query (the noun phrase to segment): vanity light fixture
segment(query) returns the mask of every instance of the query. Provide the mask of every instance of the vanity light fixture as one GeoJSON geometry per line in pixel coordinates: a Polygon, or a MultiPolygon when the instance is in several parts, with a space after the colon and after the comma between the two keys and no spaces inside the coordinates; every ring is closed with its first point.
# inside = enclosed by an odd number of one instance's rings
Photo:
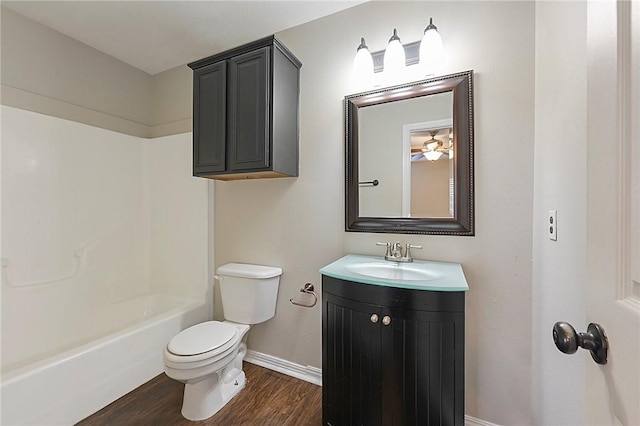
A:
{"type": "Polygon", "coordinates": [[[392,37],[390,39],[387,47],[384,53],[384,69],[385,79],[392,81],[400,77],[404,70],[406,65],[406,58],[404,46],[403,46],[395,28],[394,28],[392,37]]]}
{"type": "Polygon", "coordinates": [[[444,52],[442,39],[436,27],[433,23],[433,19],[430,17],[430,24],[425,28],[423,37],[420,44],[419,55],[419,63],[422,70],[426,75],[433,75],[442,65],[444,58],[444,52]]]}
{"type": "Polygon", "coordinates": [[[416,70],[421,74],[418,78],[434,75],[442,69],[445,55],[441,36],[437,28],[433,23],[433,18],[430,18],[429,24],[425,29],[421,40],[403,45],[395,27],[386,50],[370,52],[362,37],[354,61],[354,78],[360,82],[373,82],[374,73],[383,73],[385,83],[396,83],[404,78],[409,66],[417,64],[416,70]]]}
{"type": "Polygon", "coordinates": [[[362,37],[360,45],[358,46],[356,55],[354,59],[353,70],[355,79],[368,86],[373,81],[374,70],[373,60],[370,52],[366,44],[364,37],[362,37]]]}

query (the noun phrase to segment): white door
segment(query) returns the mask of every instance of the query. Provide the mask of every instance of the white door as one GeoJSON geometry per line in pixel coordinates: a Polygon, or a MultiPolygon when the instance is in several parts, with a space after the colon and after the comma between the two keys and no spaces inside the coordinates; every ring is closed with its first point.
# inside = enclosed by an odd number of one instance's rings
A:
{"type": "MultiPolygon", "coordinates": [[[[589,322],[599,323],[604,329],[609,341],[608,363],[604,365],[588,362],[587,371],[586,410],[588,423],[596,425],[640,425],[640,120],[640,1],[589,1],[587,9],[588,86],[587,91],[588,112],[587,221],[587,316],[589,322]]],[[[586,325],[573,324],[577,328],[586,329],[586,325]]]]}

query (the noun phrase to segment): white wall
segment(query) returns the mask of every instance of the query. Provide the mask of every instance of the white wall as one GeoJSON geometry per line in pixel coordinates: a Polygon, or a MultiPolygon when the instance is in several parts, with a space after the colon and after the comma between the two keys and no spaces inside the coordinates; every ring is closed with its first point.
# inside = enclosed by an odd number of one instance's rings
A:
{"type": "Polygon", "coordinates": [[[152,94],[152,77],[146,73],[51,29],[22,16],[6,8],[1,9],[1,36],[2,50],[1,75],[3,104],[56,116],[138,136],[146,136],[147,127],[151,122],[152,112],[149,106],[152,94]]]}
{"type": "Polygon", "coordinates": [[[0,10],[1,74],[2,104],[70,120],[139,137],[157,137],[191,132],[191,70],[185,65],[152,76],[63,34],[44,26],[2,6],[0,10]]]}
{"type": "Polygon", "coordinates": [[[586,77],[586,2],[536,2],[535,163],[533,225],[533,251],[534,257],[532,297],[533,314],[531,347],[532,353],[532,403],[535,424],[573,425],[586,424],[584,402],[585,366],[588,356],[568,356],[558,351],[553,344],[551,331],[555,321],[568,321],[578,328],[586,325],[585,297],[586,267],[586,77]],[[557,210],[557,241],[551,241],[547,236],[547,210],[557,210]]]}
{"type": "Polygon", "coordinates": [[[525,2],[372,2],[277,34],[302,62],[301,80],[300,178],[216,183],[216,264],[239,260],[283,267],[276,318],[251,328],[249,348],[306,365],[321,366],[321,310],[295,307],[288,302],[308,280],[320,286],[319,268],[347,253],[382,254],[375,241],[399,241],[422,245],[426,248],[413,254],[418,258],[461,262],[471,288],[467,297],[466,412],[475,417],[500,424],[531,424],[531,290],[534,103],[534,4],[525,2]],[[450,55],[449,71],[475,69],[476,237],[411,236],[344,233],[344,134],[343,97],[352,90],[350,80],[352,61],[360,37],[364,35],[371,50],[383,49],[395,25],[404,42],[418,40],[432,15],[450,55]]]}

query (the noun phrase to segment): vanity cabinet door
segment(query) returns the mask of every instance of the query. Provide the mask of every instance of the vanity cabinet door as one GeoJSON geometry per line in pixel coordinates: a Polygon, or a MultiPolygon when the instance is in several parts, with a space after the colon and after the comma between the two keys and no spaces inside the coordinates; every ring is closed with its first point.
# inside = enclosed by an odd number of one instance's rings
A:
{"type": "Polygon", "coordinates": [[[391,310],[389,326],[383,328],[381,338],[383,377],[383,425],[464,425],[464,314],[437,312],[402,310],[391,310]]]}
{"type": "Polygon", "coordinates": [[[362,303],[328,294],[323,294],[323,310],[323,424],[332,426],[347,425],[380,425],[382,417],[382,380],[383,370],[381,354],[381,339],[380,306],[362,303]],[[372,319],[372,315],[378,315],[372,319]]]}

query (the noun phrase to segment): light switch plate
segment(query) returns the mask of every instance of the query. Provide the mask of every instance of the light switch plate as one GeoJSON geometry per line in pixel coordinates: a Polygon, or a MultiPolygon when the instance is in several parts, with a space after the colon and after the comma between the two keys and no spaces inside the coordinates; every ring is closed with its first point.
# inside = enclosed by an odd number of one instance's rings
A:
{"type": "Polygon", "coordinates": [[[546,223],[547,227],[548,236],[550,240],[557,241],[557,210],[549,210],[548,214],[547,225],[546,223]]]}

